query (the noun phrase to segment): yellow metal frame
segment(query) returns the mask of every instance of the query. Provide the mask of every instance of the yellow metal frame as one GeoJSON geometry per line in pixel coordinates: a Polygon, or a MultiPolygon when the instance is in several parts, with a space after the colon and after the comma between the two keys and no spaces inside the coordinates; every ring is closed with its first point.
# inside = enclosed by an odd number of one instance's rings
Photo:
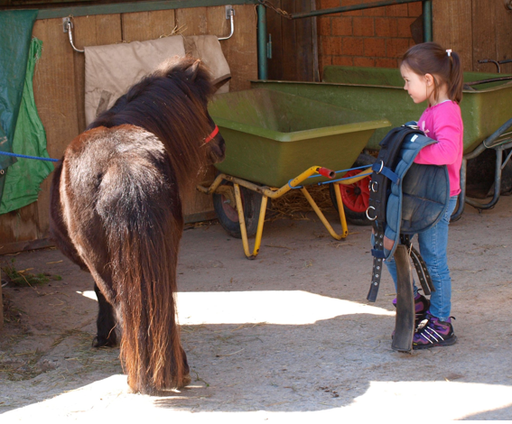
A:
{"type": "MultiPolygon", "coordinates": [[[[221,186],[222,181],[225,180],[233,183],[236,207],[239,219],[244,252],[248,259],[255,259],[260,250],[264,223],[268,199],[275,199],[280,197],[294,188],[297,188],[305,180],[311,176],[318,173],[321,167],[319,166],[313,166],[280,188],[273,188],[266,186],[261,186],[239,178],[225,174],[219,174],[211,185],[207,187],[200,185],[196,189],[206,194],[211,194],[222,191],[221,186]],[[262,194],[262,199],[259,218],[253,250],[250,250],[246,227],[240,190],[240,186],[262,194]]],[[[322,212],[305,187],[299,188],[332,237],[337,240],[344,239],[348,234],[348,230],[340,190],[335,190],[337,204],[342,231],[340,235],[335,231],[322,212]]],[[[345,180],[333,182],[336,186],[343,185],[350,185],[368,176],[371,171],[371,167],[362,171],[357,175],[351,178],[345,180]]]]}

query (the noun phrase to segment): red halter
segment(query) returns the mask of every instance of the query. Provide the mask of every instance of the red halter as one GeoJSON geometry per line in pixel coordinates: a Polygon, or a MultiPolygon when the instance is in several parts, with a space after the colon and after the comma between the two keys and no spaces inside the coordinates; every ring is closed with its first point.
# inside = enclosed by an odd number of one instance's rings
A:
{"type": "Polygon", "coordinates": [[[215,127],[208,137],[205,138],[205,143],[207,143],[214,139],[218,133],[219,131],[218,127],[216,124],[215,127]]]}

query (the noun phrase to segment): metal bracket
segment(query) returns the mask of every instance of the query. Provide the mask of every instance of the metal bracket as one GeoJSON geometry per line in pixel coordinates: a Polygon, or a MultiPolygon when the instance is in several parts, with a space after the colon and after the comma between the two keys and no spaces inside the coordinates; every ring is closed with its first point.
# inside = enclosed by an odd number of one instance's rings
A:
{"type": "Polygon", "coordinates": [[[73,30],[73,24],[69,16],[64,18],[62,18],[63,27],[63,31],[64,33],[68,33],[69,41],[73,50],[80,53],[84,53],[84,50],[77,49],[74,44],[73,41],[72,28],[73,30]]]}
{"type": "Polygon", "coordinates": [[[231,18],[231,14],[232,15],[234,16],[235,12],[232,5],[226,5],[225,8],[225,15],[227,20],[231,18]]]}
{"type": "Polygon", "coordinates": [[[226,40],[232,37],[234,33],[234,19],[235,11],[232,5],[226,5],[225,8],[225,13],[226,19],[230,19],[230,34],[226,37],[218,37],[218,41],[226,40]]]}
{"type": "Polygon", "coordinates": [[[70,18],[68,17],[64,17],[63,19],[62,17],[63,31],[65,33],[69,32],[68,31],[68,28],[73,28],[73,24],[70,18]]]}

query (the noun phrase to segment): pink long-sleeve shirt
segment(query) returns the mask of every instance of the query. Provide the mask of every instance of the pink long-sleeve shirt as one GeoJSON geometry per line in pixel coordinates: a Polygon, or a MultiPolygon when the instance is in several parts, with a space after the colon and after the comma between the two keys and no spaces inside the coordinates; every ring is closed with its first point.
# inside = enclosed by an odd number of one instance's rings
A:
{"type": "Polygon", "coordinates": [[[419,164],[442,165],[447,165],[450,185],[450,196],[454,196],[459,194],[461,190],[460,185],[460,171],[463,155],[463,123],[460,108],[458,104],[452,101],[446,101],[427,108],[422,114],[418,123],[419,128],[429,137],[438,142],[427,146],[422,149],[415,158],[414,162],[419,164]]]}

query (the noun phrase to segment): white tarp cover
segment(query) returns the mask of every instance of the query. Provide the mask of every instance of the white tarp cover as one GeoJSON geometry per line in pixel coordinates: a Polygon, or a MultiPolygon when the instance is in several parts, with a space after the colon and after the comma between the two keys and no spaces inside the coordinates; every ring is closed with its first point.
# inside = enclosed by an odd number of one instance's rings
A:
{"type": "MultiPolygon", "coordinates": [[[[143,77],[152,72],[164,61],[177,55],[182,56],[189,55],[200,58],[209,69],[215,81],[230,74],[229,66],[224,56],[219,42],[216,36],[211,35],[193,36],[184,37],[180,35],[167,37],[153,40],[99,46],[85,47],[85,111],[86,125],[90,124],[98,114],[112,107],[116,100],[143,77]]],[[[228,90],[225,84],[218,92],[224,92],[228,90]]]]}

